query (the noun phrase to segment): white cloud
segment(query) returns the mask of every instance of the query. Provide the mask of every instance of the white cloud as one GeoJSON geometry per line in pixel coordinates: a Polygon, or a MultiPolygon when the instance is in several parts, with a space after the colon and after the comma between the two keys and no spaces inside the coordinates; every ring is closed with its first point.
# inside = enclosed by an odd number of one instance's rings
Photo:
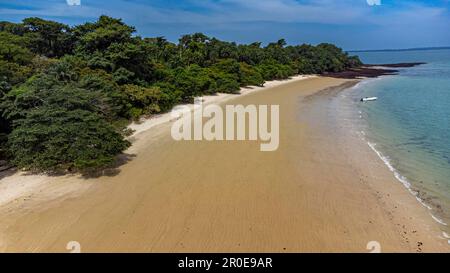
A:
{"type": "MultiPolygon", "coordinates": [[[[348,24],[381,24],[385,22],[402,22],[406,24],[410,21],[417,20],[425,21],[443,17],[442,9],[426,7],[418,5],[406,5],[402,9],[384,7],[384,13],[377,13],[373,11],[378,8],[368,6],[365,0],[305,0],[301,1],[295,0],[187,0],[185,6],[193,5],[194,9],[174,7],[174,4],[164,5],[164,2],[156,1],[122,0],[98,1],[92,0],[83,2],[83,5],[75,7],[66,4],[74,5],[81,4],[81,0],[62,0],[36,1],[24,0],[22,5],[33,7],[29,9],[0,9],[0,14],[11,15],[66,17],[96,17],[103,14],[124,18],[126,20],[154,23],[224,24],[229,23],[266,21],[268,22],[293,23],[348,24]]],[[[374,2],[378,2],[380,0],[368,0],[374,2]]]]}
{"type": "Polygon", "coordinates": [[[19,4],[24,7],[15,9],[8,5],[3,9],[0,1],[0,17],[19,19],[30,16],[38,16],[58,20],[80,23],[89,20],[91,21],[103,14],[121,18],[127,23],[135,26],[144,35],[169,35],[173,39],[182,34],[198,31],[220,35],[224,34],[231,39],[239,39],[247,41],[251,39],[266,40],[282,37],[288,37],[295,42],[308,40],[321,41],[339,41],[343,44],[352,44],[359,42],[370,41],[370,35],[383,41],[397,39],[399,43],[428,33],[437,41],[450,40],[448,29],[450,18],[447,6],[426,6],[425,2],[398,0],[391,2],[382,1],[382,6],[369,6],[366,0],[190,0],[176,1],[154,0],[109,0],[108,2],[99,0],[82,0],[82,6],[68,6],[65,0],[21,0],[19,4]]]}
{"type": "Polygon", "coordinates": [[[367,4],[371,6],[377,6],[381,5],[381,0],[366,0],[367,4]]]}
{"type": "Polygon", "coordinates": [[[71,6],[77,6],[81,5],[81,0],[66,0],[67,4],[71,6]]]}

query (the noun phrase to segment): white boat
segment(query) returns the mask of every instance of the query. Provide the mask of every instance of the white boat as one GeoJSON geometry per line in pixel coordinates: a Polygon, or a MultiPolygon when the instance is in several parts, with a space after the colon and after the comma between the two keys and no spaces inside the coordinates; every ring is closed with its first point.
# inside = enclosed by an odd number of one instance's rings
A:
{"type": "Polygon", "coordinates": [[[361,99],[362,102],[375,101],[379,98],[376,97],[366,97],[361,99]]]}

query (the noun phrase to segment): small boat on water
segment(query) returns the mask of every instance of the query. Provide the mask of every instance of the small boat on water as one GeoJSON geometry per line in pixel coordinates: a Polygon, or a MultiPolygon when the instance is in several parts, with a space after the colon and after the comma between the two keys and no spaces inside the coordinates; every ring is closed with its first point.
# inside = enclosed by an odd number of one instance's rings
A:
{"type": "Polygon", "coordinates": [[[378,98],[376,97],[364,97],[366,98],[362,98],[361,101],[362,102],[376,101],[378,98]]]}

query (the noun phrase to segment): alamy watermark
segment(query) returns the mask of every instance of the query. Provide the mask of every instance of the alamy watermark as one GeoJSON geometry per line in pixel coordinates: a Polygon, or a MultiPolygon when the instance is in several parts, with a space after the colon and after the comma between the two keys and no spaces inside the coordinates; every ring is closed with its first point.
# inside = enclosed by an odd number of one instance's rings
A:
{"type": "Polygon", "coordinates": [[[277,150],[279,146],[279,105],[227,105],[223,108],[215,104],[209,104],[205,106],[201,102],[195,104],[193,110],[188,106],[179,106],[174,108],[171,112],[172,118],[176,120],[172,126],[171,133],[173,139],[177,141],[197,141],[201,140],[212,141],[260,141],[260,151],[268,152],[277,150]]]}
{"type": "MultiPolygon", "coordinates": [[[[81,253],[81,244],[77,241],[69,241],[66,245],[66,249],[69,250],[70,253],[81,253]]],[[[367,243],[366,248],[366,249],[370,251],[369,253],[381,253],[381,244],[377,241],[371,241],[367,243]]]]}
{"type": "Polygon", "coordinates": [[[368,5],[373,6],[377,6],[381,5],[381,0],[366,0],[368,5]]]}
{"type": "Polygon", "coordinates": [[[366,249],[371,251],[368,253],[381,253],[381,244],[377,241],[371,241],[367,243],[366,249]]]}
{"type": "Polygon", "coordinates": [[[81,244],[77,241],[71,241],[66,244],[66,249],[69,250],[70,253],[81,253],[81,244]]]}
{"type": "Polygon", "coordinates": [[[81,4],[81,0],[66,0],[66,3],[71,6],[80,6],[81,4]]]}

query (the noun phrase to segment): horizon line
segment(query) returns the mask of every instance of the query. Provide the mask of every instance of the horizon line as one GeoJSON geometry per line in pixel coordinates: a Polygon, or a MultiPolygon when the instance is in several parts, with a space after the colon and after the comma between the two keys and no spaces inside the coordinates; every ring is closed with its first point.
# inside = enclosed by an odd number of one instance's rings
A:
{"type": "Polygon", "coordinates": [[[434,47],[420,47],[408,48],[388,49],[372,49],[346,50],[346,52],[386,52],[405,51],[409,51],[428,50],[441,50],[450,49],[450,46],[438,46],[434,47]]]}

